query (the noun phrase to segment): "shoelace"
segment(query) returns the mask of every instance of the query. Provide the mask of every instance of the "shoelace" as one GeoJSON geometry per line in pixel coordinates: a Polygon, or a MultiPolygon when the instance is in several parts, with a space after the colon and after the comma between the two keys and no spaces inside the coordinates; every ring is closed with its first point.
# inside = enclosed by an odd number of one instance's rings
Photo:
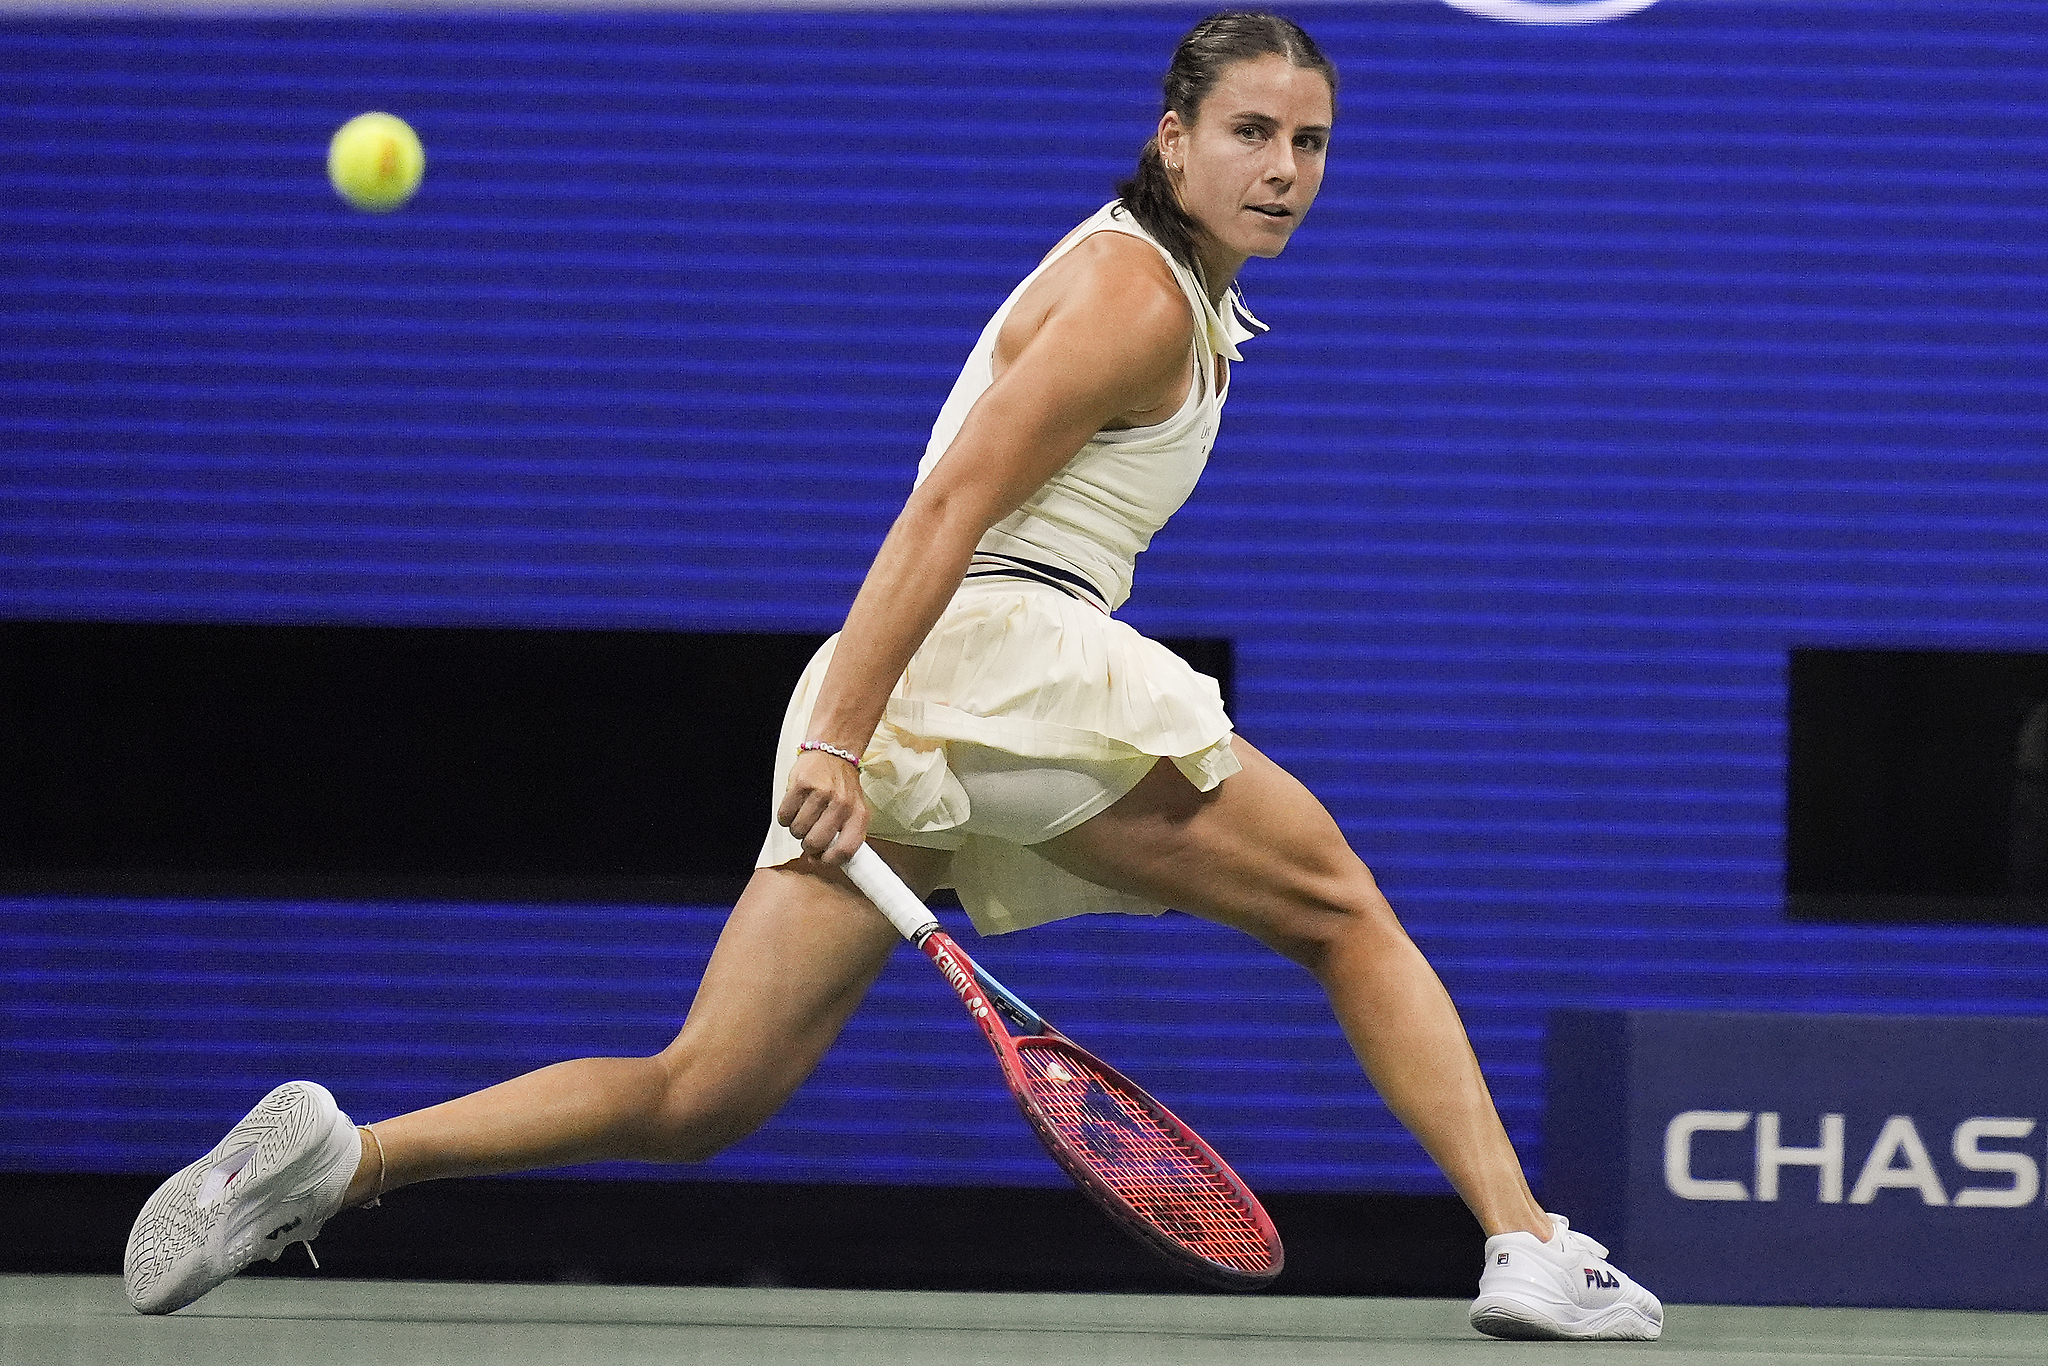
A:
{"type": "MultiPolygon", "coordinates": [[[[367,1209],[380,1207],[387,1169],[387,1165],[379,1136],[369,1126],[357,1126],[358,1130],[369,1138],[377,1153],[378,1169],[376,1188],[371,1199],[358,1208],[367,1209]]],[[[320,1265],[311,1245],[311,1239],[299,1241],[314,1270],[321,1270],[320,1265]]]]}
{"type": "Polygon", "coordinates": [[[1566,1231],[1565,1245],[1568,1249],[1575,1247],[1605,1260],[1609,1255],[1606,1247],[1588,1236],[1574,1231],[1566,1231]]]}
{"type": "MultiPolygon", "coordinates": [[[[376,1187],[371,1200],[360,1206],[361,1210],[380,1207],[387,1166],[380,1138],[367,1126],[357,1126],[358,1130],[367,1135],[376,1151],[378,1160],[378,1175],[376,1187]]],[[[302,1247],[314,1271],[321,1269],[317,1256],[312,1247],[310,1239],[299,1240],[297,1245],[302,1247]]]]}

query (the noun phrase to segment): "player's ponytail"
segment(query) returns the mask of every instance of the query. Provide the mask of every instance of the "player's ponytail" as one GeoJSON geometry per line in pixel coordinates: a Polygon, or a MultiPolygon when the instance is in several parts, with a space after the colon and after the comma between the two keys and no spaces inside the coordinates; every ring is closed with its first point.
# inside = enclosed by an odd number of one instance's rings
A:
{"type": "MultiPolygon", "coordinates": [[[[1333,104],[1337,90],[1337,73],[1310,36],[1292,21],[1272,14],[1233,11],[1215,14],[1199,22],[1180,42],[1162,83],[1164,109],[1177,113],[1185,126],[1194,127],[1201,104],[1227,67],[1237,62],[1271,54],[1281,56],[1298,68],[1317,70],[1329,83],[1333,104]]],[[[1124,206],[1174,258],[1202,277],[1196,247],[1205,230],[1182,206],[1173,175],[1164,164],[1155,135],[1141,149],[1135,174],[1117,188],[1124,206]]]]}
{"type": "Polygon", "coordinates": [[[1117,187],[1123,205],[1167,252],[1200,277],[1202,272],[1195,251],[1201,228],[1182,206],[1170,172],[1165,167],[1156,136],[1148,139],[1141,151],[1134,176],[1117,187]]]}

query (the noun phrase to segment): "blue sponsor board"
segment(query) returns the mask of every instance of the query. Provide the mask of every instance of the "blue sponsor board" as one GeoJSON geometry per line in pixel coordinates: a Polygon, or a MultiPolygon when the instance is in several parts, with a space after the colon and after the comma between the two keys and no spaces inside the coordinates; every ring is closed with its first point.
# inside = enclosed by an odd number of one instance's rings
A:
{"type": "Polygon", "coordinates": [[[2048,1157],[2048,1020],[2032,1018],[1818,1015],[1570,1010],[1553,1014],[1547,1048],[1545,1203],[1609,1246],[1621,1265],[1670,1302],[2048,1310],[2048,1214],[2041,1174],[2048,1157]]]}

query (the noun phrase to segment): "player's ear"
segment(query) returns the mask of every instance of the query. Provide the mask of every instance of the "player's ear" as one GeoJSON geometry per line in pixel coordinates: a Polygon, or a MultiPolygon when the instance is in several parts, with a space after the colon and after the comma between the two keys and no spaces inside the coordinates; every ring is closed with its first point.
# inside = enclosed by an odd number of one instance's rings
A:
{"type": "Polygon", "coordinates": [[[1177,170],[1184,166],[1186,146],[1189,131],[1176,111],[1169,109],[1162,115],[1156,134],[1157,143],[1162,162],[1170,169],[1177,170]]]}

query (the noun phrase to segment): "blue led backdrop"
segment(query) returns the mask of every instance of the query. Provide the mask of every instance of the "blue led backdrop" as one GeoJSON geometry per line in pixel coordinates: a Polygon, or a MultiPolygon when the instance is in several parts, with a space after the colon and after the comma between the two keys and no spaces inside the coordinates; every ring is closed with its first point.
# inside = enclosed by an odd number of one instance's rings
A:
{"type": "MultiPolygon", "coordinates": [[[[1514,26],[1419,2],[1294,7],[1345,75],[1328,188],[1292,249],[1244,276],[1269,335],[1250,346],[1206,483],[1142,562],[1127,618],[1145,631],[1233,640],[1239,726],[1323,796],[1458,999],[1514,1137],[1540,1174],[1541,1037],[1552,1007],[2048,1012],[2048,935],[2034,929],[1799,926],[1784,917],[1786,670],[1792,648],[2048,650],[2048,5],[2034,0],[1671,0],[1613,24],[1514,26]]],[[[982,321],[1047,246],[1109,196],[1156,117],[1158,72],[1197,9],[0,19],[0,615],[16,619],[829,631],[908,484],[932,417],[982,321]],[[425,188],[392,216],[350,212],[324,182],[327,135],[367,108],[403,114],[428,145],[425,188]]],[[[723,908],[172,900],[11,895],[0,909],[0,1168],[168,1171],[279,1079],[323,1079],[360,1120],[380,1117],[570,1055],[658,1050],[680,1020],[723,908]]],[[[1439,1192],[1442,1181],[1366,1088],[1306,975],[1239,937],[1175,917],[1054,927],[985,946],[990,968],[1189,1117],[1258,1185],[1439,1192]]],[[[811,1086],[764,1132],[701,1169],[708,1177],[1055,1184],[1062,1179],[1009,1110],[981,1046],[925,968],[902,955],[811,1086]]]]}

